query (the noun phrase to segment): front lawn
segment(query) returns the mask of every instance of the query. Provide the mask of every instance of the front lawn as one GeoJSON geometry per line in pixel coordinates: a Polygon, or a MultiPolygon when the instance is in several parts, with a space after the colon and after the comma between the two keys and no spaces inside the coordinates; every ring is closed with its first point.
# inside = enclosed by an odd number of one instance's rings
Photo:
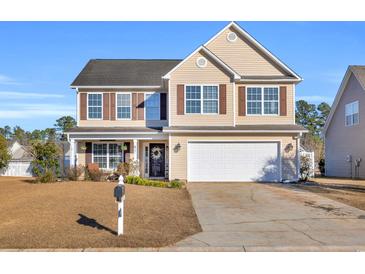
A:
{"type": "Polygon", "coordinates": [[[25,178],[0,177],[0,248],[79,248],[102,247],[158,247],[170,245],[189,236],[201,231],[201,229],[191,202],[190,196],[186,189],[172,189],[149,187],[133,185],[126,185],[125,219],[125,235],[116,237],[117,215],[117,205],[114,201],[113,190],[115,183],[99,182],[69,182],[42,184],[34,184],[25,178]]]}

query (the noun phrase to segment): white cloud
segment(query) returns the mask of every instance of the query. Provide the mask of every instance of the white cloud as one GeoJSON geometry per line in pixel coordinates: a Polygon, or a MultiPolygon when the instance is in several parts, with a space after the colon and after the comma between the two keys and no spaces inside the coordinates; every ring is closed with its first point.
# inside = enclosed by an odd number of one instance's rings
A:
{"type": "Polygon", "coordinates": [[[60,116],[71,115],[71,116],[75,115],[75,106],[69,105],[45,104],[26,104],[21,103],[17,104],[10,104],[0,106],[0,118],[5,119],[31,119],[45,117],[56,117],[60,116]]]}
{"type": "Polygon", "coordinates": [[[0,84],[9,85],[17,85],[22,84],[18,82],[14,79],[8,76],[1,74],[0,75],[0,84]]]}
{"type": "Polygon", "coordinates": [[[304,100],[310,102],[325,102],[330,103],[334,100],[333,99],[332,97],[324,96],[315,95],[311,96],[299,96],[298,95],[297,100],[304,100]]]}
{"type": "Polygon", "coordinates": [[[0,99],[4,100],[5,99],[33,99],[52,98],[63,98],[64,96],[65,95],[59,94],[39,93],[29,92],[25,92],[5,91],[0,91],[0,99]]]}

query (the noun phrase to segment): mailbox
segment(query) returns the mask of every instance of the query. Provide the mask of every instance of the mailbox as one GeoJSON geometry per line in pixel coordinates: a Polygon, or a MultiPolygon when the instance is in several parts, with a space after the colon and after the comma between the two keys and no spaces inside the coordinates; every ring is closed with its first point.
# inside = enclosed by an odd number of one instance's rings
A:
{"type": "Polygon", "coordinates": [[[117,202],[122,202],[122,199],[125,194],[125,186],[121,184],[118,184],[114,189],[114,197],[115,197],[117,202]]]}

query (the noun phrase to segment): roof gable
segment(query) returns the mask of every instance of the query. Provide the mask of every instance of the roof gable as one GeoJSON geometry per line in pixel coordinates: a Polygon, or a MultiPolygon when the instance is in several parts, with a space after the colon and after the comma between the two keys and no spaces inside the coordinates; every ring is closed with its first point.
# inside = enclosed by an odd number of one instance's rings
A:
{"type": "Polygon", "coordinates": [[[332,105],[330,113],[326,121],[323,131],[325,135],[330,125],[337,108],[341,100],[343,94],[346,90],[350,79],[352,75],[354,76],[356,80],[357,80],[364,91],[365,93],[365,66],[349,66],[345,74],[332,105]]]}

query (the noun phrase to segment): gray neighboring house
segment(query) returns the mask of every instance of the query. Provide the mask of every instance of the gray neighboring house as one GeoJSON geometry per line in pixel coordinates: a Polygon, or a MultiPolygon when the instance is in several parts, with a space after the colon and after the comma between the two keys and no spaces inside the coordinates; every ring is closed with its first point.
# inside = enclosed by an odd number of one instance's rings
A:
{"type": "Polygon", "coordinates": [[[335,99],[329,116],[324,127],[325,145],[326,176],[344,177],[361,178],[365,178],[365,86],[365,66],[349,66],[343,79],[335,99]]]}
{"type": "Polygon", "coordinates": [[[0,172],[0,176],[19,176],[26,177],[33,176],[32,171],[32,164],[31,166],[32,157],[30,153],[30,147],[22,145],[19,142],[15,141],[9,145],[9,151],[12,157],[9,162],[8,167],[5,169],[1,169],[0,172]]]}

